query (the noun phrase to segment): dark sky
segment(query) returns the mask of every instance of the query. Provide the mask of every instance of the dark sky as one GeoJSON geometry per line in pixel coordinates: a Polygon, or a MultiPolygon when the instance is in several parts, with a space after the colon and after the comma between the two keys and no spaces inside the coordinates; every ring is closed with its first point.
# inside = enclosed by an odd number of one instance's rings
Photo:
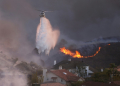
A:
{"type": "Polygon", "coordinates": [[[27,33],[27,38],[28,38],[32,41],[34,41],[36,28],[38,23],[39,23],[39,12],[36,11],[37,9],[54,11],[50,13],[46,13],[46,16],[50,21],[53,27],[59,29],[61,33],[61,35],[63,35],[73,40],[86,41],[91,40],[95,38],[101,37],[118,36],[119,36],[120,28],[119,30],[120,24],[120,1],[118,0],[73,0],[75,1],[71,0],[0,0],[0,6],[1,10],[3,13],[4,18],[9,20],[15,20],[21,22],[24,27],[25,33],[27,33]]]}
{"type": "Polygon", "coordinates": [[[23,52],[23,48],[26,51],[31,50],[29,49],[34,48],[35,44],[36,29],[38,24],[39,24],[39,15],[41,13],[36,10],[40,9],[38,10],[43,10],[54,11],[52,12],[46,13],[46,16],[50,21],[54,29],[59,29],[60,31],[60,38],[65,38],[68,40],[70,39],[76,41],[88,41],[92,40],[96,38],[103,37],[120,36],[120,0],[0,0],[0,42],[4,43],[4,45],[14,49],[14,51],[18,50],[19,52],[23,52]]]}
{"type": "Polygon", "coordinates": [[[51,21],[52,25],[57,27],[60,29],[61,35],[64,35],[71,39],[75,40],[84,41],[92,40],[92,39],[100,37],[118,36],[119,36],[120,29],[119,31],[120,23],[119,25],[120,19],[120,15],[119,17],[120,11],[120,1],[118,0],[73,0],[57,0],[59,1],[53,0],[46,0],[42,1],[38,0],[36,2],[32,3],[33,6],[37,8],[49,10],[53,10],[55,12],[49,13],[47,13],[46,16],[51,21]]]}

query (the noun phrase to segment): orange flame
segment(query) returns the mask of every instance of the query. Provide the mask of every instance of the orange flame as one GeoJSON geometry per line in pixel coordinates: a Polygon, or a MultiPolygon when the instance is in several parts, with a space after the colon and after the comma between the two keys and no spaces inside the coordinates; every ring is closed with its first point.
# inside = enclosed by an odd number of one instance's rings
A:
{"type": "Polygon", "coordinates": [[[74,53],[64,47],[59,49],[61,50],[60,51],[66,55],[69,55],[73,57],[74,58],[83,58],[83,57],[87,58],[88,57],[92,57],[96,55],[96,53],[97,55],[101,48],[100,46],[99,48],[94,55],[88,56],[83,56],[77,51],[74,53]]]}
{"type": "Polygon", "coordinates": [[[65,55],[69,55],[75,58],[83,58],[83,55],[82,57],[78,51],[77,51],[74,53],[67,49],[66,50],[64,46],[63,48],[60,48],[60,51],[64,53],[65,55]]]}
{"type": "Polygon", "coordinates": [[[87,57],[92,57],[96,55],[97,53],[98,55],[98,53],[101,49],[101,47],[99,47],[99,48],[94,55],[89,56],[87,57]]]}

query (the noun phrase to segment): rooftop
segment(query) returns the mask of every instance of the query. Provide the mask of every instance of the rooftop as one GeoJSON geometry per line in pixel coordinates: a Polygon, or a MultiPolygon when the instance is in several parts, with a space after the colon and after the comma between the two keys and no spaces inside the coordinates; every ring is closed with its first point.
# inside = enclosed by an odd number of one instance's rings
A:
{"type": "Polygon", "coordinates": [[[52,82],[46,82],[48,83],[43,83],[39,86],[66,86],[62,84],[61,83],[53,82],[52,82]]]}
{"type": "Polygon", "coordinates": [[[77,65],[82,66],[88,66],[88,65],[81,61],[75,61],[71,60],[73,61],[64,60],[60,62],[55,65],[54,65],[53,69],[59,69],[60,64],[61,65],[63,69],[72,69],[76,68],[77,65]]]}
{"type": "Polygon", "coordinates": [[[98,72],[99,71],[95,69],[84,62],[80,61],[73,60],[69,61],[68,60],[64,60],[60,62],[55,65],[54,65],[53,69],[59,69],[59,66],[62,66],[62,69],[75,69],[77,65],[78,66],[89,66],[89,69],[94,72],[98,72]]]}
{"type": "Polygon", "coordinates": [[[60,69],[62,70],[52,70],[48,71],[51,72],[61,78],[65,80],[66,81],[73,81],[71,82],[77,81],[81,78],[68,71],[64,69],[60,69]]]}

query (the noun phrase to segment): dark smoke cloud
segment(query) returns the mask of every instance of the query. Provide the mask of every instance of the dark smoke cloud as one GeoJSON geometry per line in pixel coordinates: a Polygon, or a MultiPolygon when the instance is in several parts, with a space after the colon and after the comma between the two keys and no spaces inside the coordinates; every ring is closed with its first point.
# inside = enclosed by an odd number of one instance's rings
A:
{"type": "Polygon", "coordinates": [[[119,17],[120,11],[120,1],[118,0],[73,0],[61,0],[57,1],[53,0],[44,0],[39,1],[37,0],[37,1],[33,3],[35,7],[36,2],[37,3],[37,7],[41,8],[39,9],[53,10],[54,12],[45,14],[47,15],[47,16],[50,20],[53,25],[57,26],[61,30],[61,34],[65,35],[66,36],[71,39],[76,40],[87,41],[92,39],[97,38],[101,36],[104,37],[115,36],[119,36],[119,30],[118,28],[120,27],[119,23],[120,19],[119,21],[120,15],[119,17]]]}
{"type": "MultiPolygon", "coordinates": [[[[37,16],[33,13],[37,12],[32,9],[34,9],[30,4],[30,3],[24,0],[17,1],[15,0],[10,0],[12,1],[6,0],[0,0],[0,43],[1,43],[0,47],[3,47],[0,50],[3,51],[3,48],[7,50],[6,51],[10,52],[13,55],[10,55],[16,57],[20,58],[25,59],[26,54],[30,53],[31,50],[32,52],[33,46],[32,48],[33,44],[32,41],[34,40],[29,40],[30,34],[29,34],[31,31],[30,27],[31,26],[27,27],[26,22],[27,22],[31,19],[30,18],[34,20],[36,17],[37,16]]],[[[34,34],[32,35],[35,35],[35,31],[34,34]]]]}

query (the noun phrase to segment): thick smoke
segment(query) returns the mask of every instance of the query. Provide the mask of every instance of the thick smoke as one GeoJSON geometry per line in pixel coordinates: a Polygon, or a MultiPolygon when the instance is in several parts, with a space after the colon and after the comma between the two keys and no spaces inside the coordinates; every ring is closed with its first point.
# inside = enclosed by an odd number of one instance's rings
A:
{"type": "Polygon", "coordinates": [[[12,69],[8,70],[4,70],[2,74],[1,75],[2,78],[0,80],[0,86],[27,86],[27,79],[25,75],[21,73],[16,69],[12,69]]]}
{"type": "Polygon", "coordinates": [[[49,54],[50,50],[55,47],[56,44],[60,33],[58,30],[52,30],[52,27],[48,19],[44,17],[42,17],[41,19],[40,17],[40,22],[37,28],[36,41],[36,47],[38,50],[39,55],[40,53],[45,51],[46,54],[49,54]]]}
{"type": "Polygon", "coordinates": [[[14,67],[14,63],[11,57],[10,58],[11,55],[6,53],[2,53],[1,51],[0,56],[0,86],[27,86],[27,76],[21,72],[21,70],[17,69],[19,68],[14,67]]]}

